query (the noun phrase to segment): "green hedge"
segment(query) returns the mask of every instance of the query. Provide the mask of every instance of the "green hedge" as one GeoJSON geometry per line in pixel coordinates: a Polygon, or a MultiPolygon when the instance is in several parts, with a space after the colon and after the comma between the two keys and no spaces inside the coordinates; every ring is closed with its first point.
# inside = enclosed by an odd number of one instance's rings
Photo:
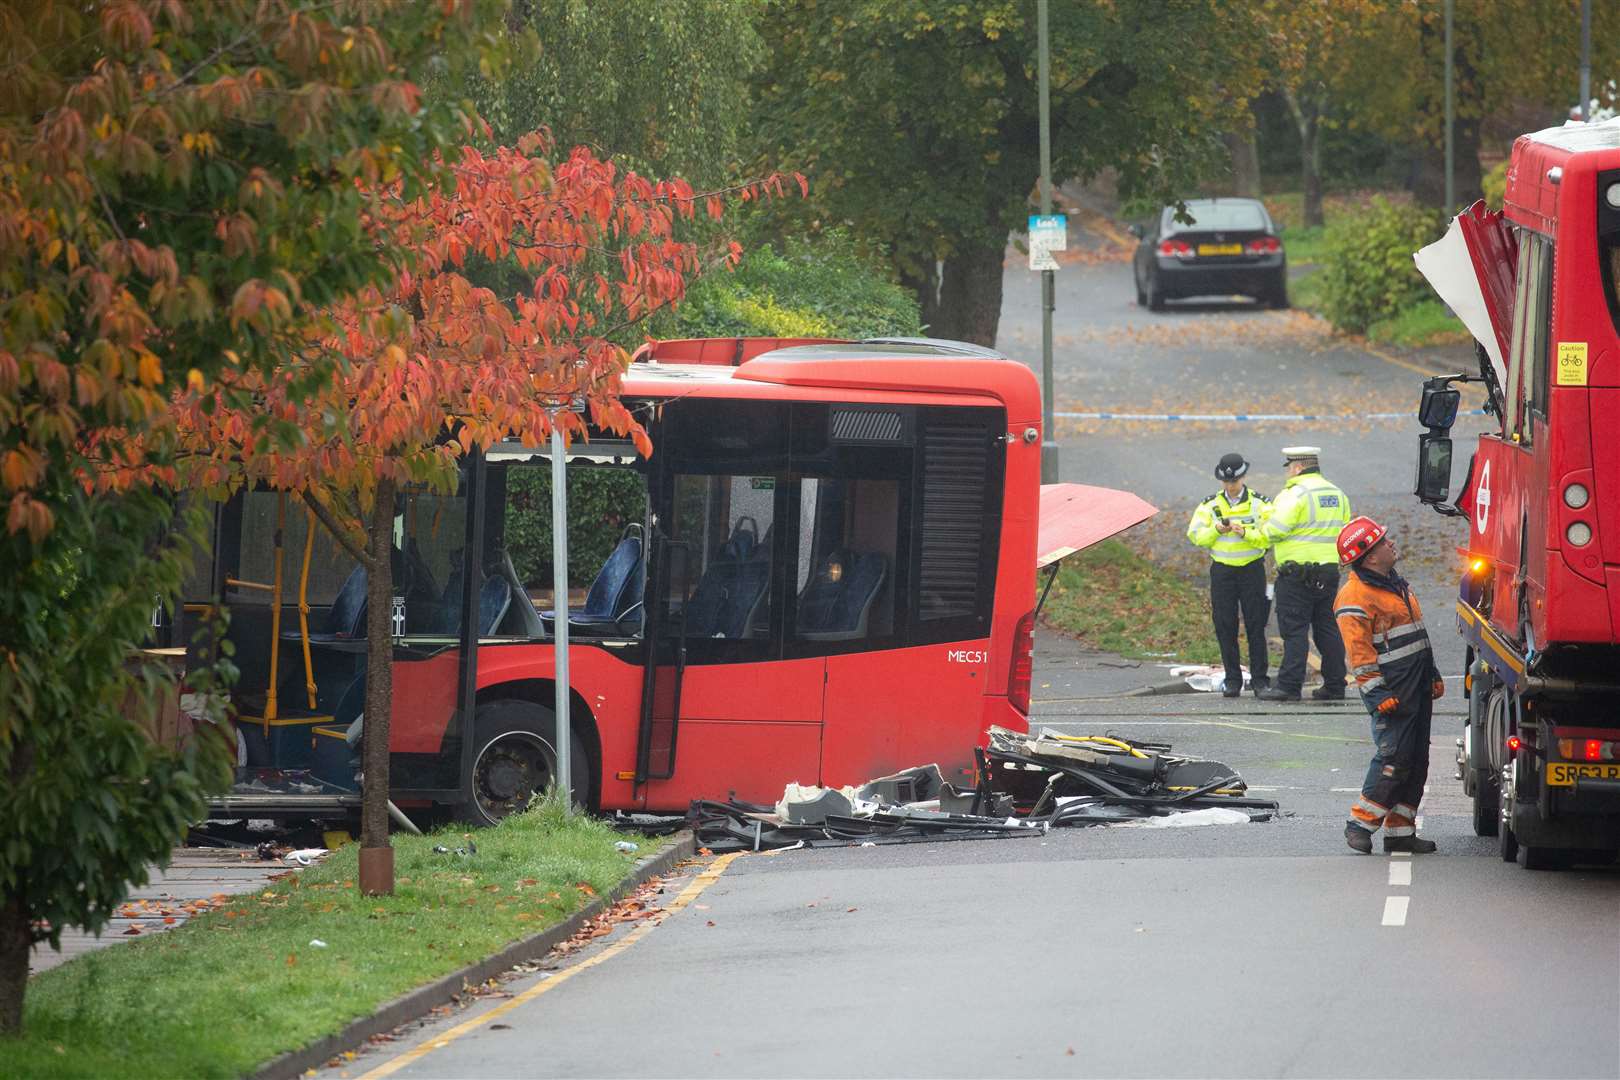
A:
{"type": "Polygon", "coordinates": [[[654,336],[675,337],[744,336],[857,338],[881,336],[914,336],[923,333],[917,299],[874,264],[863,258],[849,241],[836,233],[813,242],[788,241],[781,251],[768,244],[751,249],[734,271],[713,270],[695,282],[673,316],[661,322],[654,336]]]}
{"type": "MultiPolygon", "coordinates": [[[[589,586],[618,541],[628,523],[643,519],[645,491],[641,474],[625,469],[575,467],[569,469],[568,501],[569,519],[568,534],[570,585],[589,586]]],[[[507,481],[506,543],[518,576],[526,585],[549,588],[552,578],[551,481],[549,467],[510,468],[507,481]]]]}
{"type": "Polygon", "coordinates": [[[1433,297],[1432,290],[1417,271],[1411,255],[1440,236],[1444,226],[1440,212],[1407,205],[1395,205],[1376,197],[1366,211],[1334,222],[1327,231],[1320,285],[1323,312],[1336,328],[1361,334],[1373,323],[1393,317],[1414,304],[1433,297]]]}

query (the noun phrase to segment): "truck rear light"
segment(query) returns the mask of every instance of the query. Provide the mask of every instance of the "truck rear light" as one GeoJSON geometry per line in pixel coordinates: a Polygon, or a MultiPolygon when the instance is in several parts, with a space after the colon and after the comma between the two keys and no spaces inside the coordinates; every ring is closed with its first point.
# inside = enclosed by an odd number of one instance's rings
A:
{"type": "Polygon", "coordinates": [[[1034,611],[1019,618],[1014,631],[1011,671],[1008,688],[1008,700],[1018,711],[1027,715],[1030,709],[1032,676],[1034,611]]]}
{"type": "Polygon", "coordinates": [[[1194,250],[1189,242],[1178,240],[1163,240],[1158,247],[1159,255],[1168,257],[1187,258],[1194,254],[1194,250]]]}
{"type": "Polygon", "coordinates": [[[1267,236],[1248,241],[1247,248],[1248,253],[1254,255],[1276,254],[1282,250],[1281,242],[1275,237],[1267,236]]]}
{"type": "Polygon", "coordinates": [[[1506,746],[1509,752],[1516,754],[1520,749],[1522,745],[1521,739],[1516,735],[1510,735],[1506,741],[1506,746]]]}
{"type": "Polygon", "coordinates": [[[1560,757],[1564,760],[1611,761],[1620,755],[1620,745],[1611,740],[1560,738],[1557,743],[1560,757]]]}
{"type": "Polygon", "coordinates": [[[1580,483],[1571,483],[1564,489],[1563,498],[1566,505],[1573,509],[1580,509],[1586,506],[1590,497],[1588,489],[1580,483]]]}
{"type": "Polygon", "coordinates": [[[1578,521],[1569,525],[1566,531],[1566,537],[1571,544],[1578,547],[1587,545],[1592,540],[1592,530],[1588,524],[1578,521]]]}

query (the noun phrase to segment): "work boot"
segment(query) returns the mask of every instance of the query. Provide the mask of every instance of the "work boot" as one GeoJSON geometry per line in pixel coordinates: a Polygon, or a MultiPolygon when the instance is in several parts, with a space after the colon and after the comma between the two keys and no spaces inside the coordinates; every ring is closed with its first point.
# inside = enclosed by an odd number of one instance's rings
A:
{"type": "Polygon", "coordinates": [[[1347,692],[1343,686],[1332,688],[1325,685],[1312,691],[1311,696],[1313,700],[1321,701],[1336,700],[1344,700],[1347,692]]]}
{"type": "MultiPolygon", "coordinates": [[[[1346,823],[1344,834],[1347,844],[1357,852],[1365,854],[1372,854],[1372,833],[1353,822],[1346,823]]],[[[1389,838],[1385,838],[1386,851],[1388,850],[1389,838]]]]}
{"type": "Polygon", "coordinates": [[[1224,698],[1236,698],[1240,696],[1242,689],[1241,679],[1235,683],[1230,680],[1224,680],[1222,692],[1224,698]]]}
{"type": "Polygon", "coordinates": [[[1269,689],[1272,684],[1268,676],[1256,679],[1251,679],[1251,690],[1257,696],[1264,690],[1269,689]]]}
{"type": "Polygon", "coordinates": [[[1428,854],[1433,853],[1437,850],[1437,846],[1433,841],[1415,836],[1390,836],[1386,835],[1383,839],[1383,849],[1385,853],[1404,852],[1415,854],[1428,854]]]}
{"type": "Polygon", "coordinates": [[[1301,700],[1301,695],[1298,690],[1291,692],[1278,687],[1267,687],[1256,692],[1255,696],[1260,700],[1283,702],[1297,702],[1301,700]]]}

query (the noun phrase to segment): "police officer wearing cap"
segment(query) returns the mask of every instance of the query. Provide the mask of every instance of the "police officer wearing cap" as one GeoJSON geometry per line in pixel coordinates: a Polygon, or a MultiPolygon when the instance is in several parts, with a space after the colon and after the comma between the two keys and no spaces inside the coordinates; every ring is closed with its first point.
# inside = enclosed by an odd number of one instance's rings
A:
{"type": "Polygon", "coordinates": [[[1321,661],[1324,685],[1311,694],[1315,700],[1341,700],[1345,697],[1346,675],[1345,650],[1334,615],[1334,598],[1339,586],[1338,533],[1352,519],[1349,498],[1319,472],[1319,447],[1296,446],[1283,449],[1288,479],[1266,520],[1245,530],[1245,537],[1272,548],[1276,562],[1275,604],[1284,650],[1275,685],[1255,695],[1264,700],[1299,701],[1306,672],[1309,641],[1313,636],[1321,661]]]}
{"type": "Polygon", "coordinates": [[[1248,642],[1252,688],[1257,693],[1270,685],[1268,675],[1269,660],[1265,629],[1269,615],[1264,564],[1265,544],[1247,539],[1246,530],[1263,522],[1271,510],[1271,504],[1261,495],[1248,489],[1242,480],[1250,466],[1240,454],[1230,452],[1222,457],[1213,471],[1224,487],[1201,502],[1193,513],[1187,531],[1189,541],[1210,552],[1210,592],[1213,623],[1225,671],[1224,697],[1239,697],[1243,685],[1238,634],[1240,611],[1248,642]]]}

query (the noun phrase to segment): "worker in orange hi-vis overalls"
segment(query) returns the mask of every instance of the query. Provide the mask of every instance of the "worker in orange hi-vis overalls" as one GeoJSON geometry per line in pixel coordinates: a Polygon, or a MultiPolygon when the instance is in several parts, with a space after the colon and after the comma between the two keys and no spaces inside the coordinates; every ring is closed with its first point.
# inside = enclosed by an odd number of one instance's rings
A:
{"type": "Polygon", "coordinates": [[[1373,832],[1385,826],[1384,852],[1433,853],[1437,845],[1415,835],[1415,817],[1427,777],[1433,700],[1443,695],[1445,685],[1436,665],[1417,599],[1407,582],[1393,570],[1399,552],[1384,528],[1368,517],[1356,517],[1343,528],[1338,537],[1339,560],[1351,570],[1335,599],[1335,613],[1352,677],[1371,716],[1375,752],[1345,831],[1347,843],[1358,852],[1371,853],[1373,832]]]}

